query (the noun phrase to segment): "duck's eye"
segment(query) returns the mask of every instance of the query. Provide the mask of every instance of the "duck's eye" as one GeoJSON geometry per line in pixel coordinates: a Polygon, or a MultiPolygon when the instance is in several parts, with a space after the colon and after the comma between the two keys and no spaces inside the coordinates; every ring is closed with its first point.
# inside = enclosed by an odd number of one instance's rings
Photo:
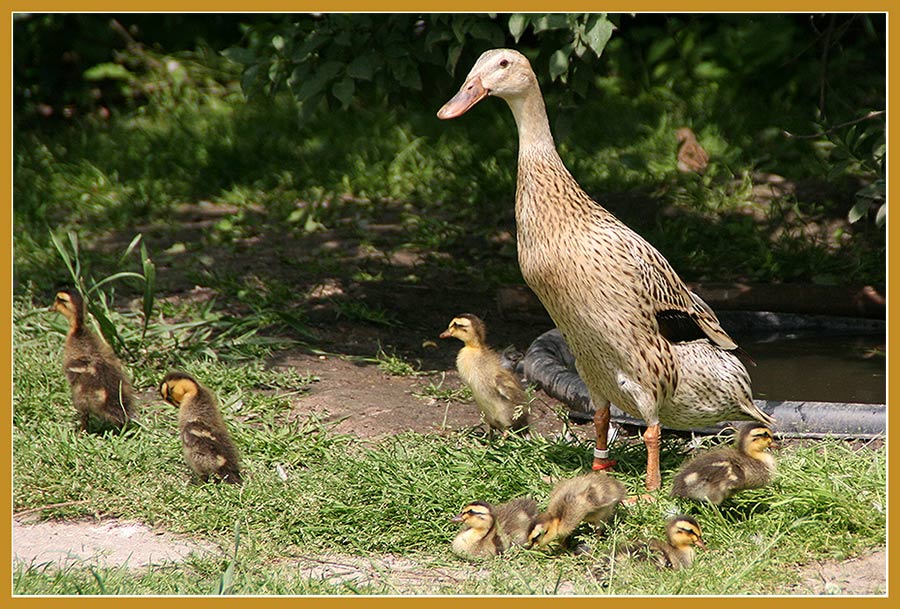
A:
{"type": "Polygon", "coordinates": [[[499,66],[502,68],[507,68],[509,65],[509,61],[506,59],[501,59],[499,63],[499,66]]]}

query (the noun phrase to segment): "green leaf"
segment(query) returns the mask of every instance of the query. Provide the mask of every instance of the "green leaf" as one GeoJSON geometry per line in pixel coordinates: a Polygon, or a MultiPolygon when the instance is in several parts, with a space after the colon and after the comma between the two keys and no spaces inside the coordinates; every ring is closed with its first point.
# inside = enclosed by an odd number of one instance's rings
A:
{"type": "Polygon", "coordinates": [[[85,70],[83,74],[84,79],[88,81],[115,80],[130,80],[133,76],[131,72],[127,70],[124,66],[114,63],[101,63],[85,70]]]}
{"type": "Polygon", "coordinates": [[[584,38],[588,45],[599,58],[615,30],[615,26],[604,15],[599,17],[595,23],[586,31],[584,38]]]}
{"type": "Polygon", "coordinates": [[[238,47],[231,47],[221,52],[224,57],[229,60],[236,63],[247,66],[251,65],[257,62],[257,56],[254,51],[246,48],[238,47]]]}
{"type": "Polygon", "coordinates": [[[729,74],[728,70],[711,61],[704,61],[706,62],[701,62],[695,67],[694,71],[695,77],[713,80],[721,78],[729,74]]]}
{"type": "Polygon", "coordinates": [[[866,199],[860,199],[853,206],[848,214],[848,221],[851,223],[855,223],[867,215],[870,205],[870,200],[866,199]]]}
{"type": "Polygon", "coordinates": [[[547,30],[564,29],[569,28],[569,21],[566,14],[553,13],[555,14],[546,14],[532,21],[533,30],[537,33],[547,30]]]}
{"type": "Polygon", "coordinates": [[[567,72],[569,68],[569,53],[561,49],[554,52],[549,61],[549,69],[552,81],[555,80],[567,72]]]}
{"type": "Polygon", "coordinates": [[[450,74],[454,74],[457,65],[463,49],[463,44],[459,43],[452,46],[451,47],[448,53],[446,64],[446,69],[450,74]]]}
{"type": "Polygon", "coordinates": [[[377,63],[376,55],[372,50],[355,58],[347,67],[347,74],[354,79],[363,80],[371,80],[374,74],[377,63]]]}
{"type": "Polygon", "coordinates": [[[148,253],[145,243],[141,242],[141,260],[144,279],[144,290],[142,308],[144,315],[142,333],[142,341],[145,337],[149,326],[149,322],[152,315],[154,300],[156,271],[155,266],[148,253]]]}
{"type": "Polygon", "coordinates": [[[531,19],[530,15],[519,13],[515,13],[509,17],[508,28],[510,33],[513,37],[514,41],[518,43],[520,38],[527,28],[531,19]]]}
{"type": "Polygon", "coordinates": [[[649,47],[646,54],[646,62],[652,66],[670,52],[669,51],[675,46],[675,40],[671,37],[663,37],[654,41],[649,47]]]}
{"type": "Polygon", "coordinates": [[[887,203],[883,203],[880,207],[877,212],[876,217],[876,225],[880,228],[884,227],[886,222],[887,203]]]}
{"type": "Polygon", "coordinates": [[[335,84],[332,88],[332,93],[342,104],[343,108],[347,108],[353,100],[355,91],[355,85],[353,79],[348,76],[335,84]]]}

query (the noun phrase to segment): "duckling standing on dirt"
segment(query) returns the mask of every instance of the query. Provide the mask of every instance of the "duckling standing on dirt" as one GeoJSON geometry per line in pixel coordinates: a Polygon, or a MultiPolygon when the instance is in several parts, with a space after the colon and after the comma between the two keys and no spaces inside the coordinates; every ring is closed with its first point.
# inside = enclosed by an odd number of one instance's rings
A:
{"type": "Polygon", "coordinates": [[[762,487],[769,483],[775,470],[775,459],[767,449],[776,446],[771,430],[767,426],[756,423],[747,423],[740,427],[734,447],[715,449],[704,453],[683,465],[674,480],[672,496],[681,497],[718,504],[738,491],[745,489],[762,487]]]}
{"type": "Polygon", "coordinates": [[[452,549],[456,554],[467,557],[479,558],[499,555],[514,545],[525,545],[528,540],[528,534],[538,513],[537,503],[529,498],[519,498],[503,504],[495,506],[485,502],[475,501],[465,506],[460,514],[452,518],[452,522],[460,522],[464,525],[452,543],[452,549]]]}
{"type": "Polygon", "coordinates": [[[658,567],[678,570],[691,565],[695,554],[694,545],[705,549],[700,526],[694,518],[688,516],[680,515],[671,519],[667,525],[667,541],[665,542],[656,539],[625,545],[618,548],[616,554],[617,558],[631,558],[653,561],[658,567]]]}
{"type": "Polygon", "coordinates": [[[215,395],[207,388],[185,373],[174,371],[166,375],[160,385],[160,394],[165,401],[179,408],[179,433],[182,441],[183,455],[190,468],[206,482],[213,476],[220,478],[226,482],[240,484],[242,480],[238,463],[238,452],[231,438],[221,414],[218,409],[215,395]]]}
{"type": "Polygon", "coordinates": [[[80,415],[80,429],[87,432],[95,421],[104,427],[123,428],[134,418],[132,388],[120,362],[106,342],[86,325],[85,303],[80,293],[72,288],[58,291],[50,309],[62,313],[70,323],[64,350],[64,371],[71,388],[73,404],[80,415]]]}
{"type": "Polygon", "coordinates": [[[457,355],[457,369],[462,380],[469,387],[485,421],[491,429],[500,431],[505,435],[510,431],[526,430],[528,425],[528,399],[519,381],[513,372],[502,365],[500,356],[486,344],[486,326],[480,318],[471,314],[462,314],[452,320],[447,330],[440,334],[441,338],[455,337],[463,342],[464,346],[457,355]]]}
{"type": "Polygon", "coordinates": [[[597,525],[603,525],[610,520],[627,493],[623,484],[603,471],[593,471],[577,477],[560,481],[554,488],[551,493],[547,510],[538,516],[528,536],[529,544],[533,546],[544,547],[557,538],[564,543],[581,521],[585,521],[597,525]]]}

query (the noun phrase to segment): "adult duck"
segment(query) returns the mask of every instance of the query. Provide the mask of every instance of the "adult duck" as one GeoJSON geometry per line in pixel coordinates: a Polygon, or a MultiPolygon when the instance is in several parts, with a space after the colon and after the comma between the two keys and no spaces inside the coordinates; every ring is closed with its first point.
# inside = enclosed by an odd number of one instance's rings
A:
{"type": "MultiPolygon", "coordinates": [[[[688,289],[660,252],[591,198],[581,188],[560,159],[553,140],[540,87],[527,58],[513,49],[496,49],[485,52],[475,64],[458,93],[438,111],[439,119],[457,118],[489,95],[505,99],[515,118],[519,139],[516,208],[518,255],[522,275],[546,309],[576,356],[578,372],[587,385],[594,406],[597,437],[593,469],[610,468],[607,440],[610,401],[648,424],[643,436],[648,453],[645,487],[651,491],[660,487],[659,457],[660,423],[676,428],[688,427],[683,420],[697,421],[704,410],[716,421],[724,419],[716,409],[678,399],[679,380],[686,374],[683,361],[710,362],[726,359],[729,367],[721,374],[742,376],[734,385],[749,384],[743,364],[730,352],[738,348],[709,307],[688,289]],[[695,345],[680,359],[672,346],[681,343],[695,345]]],[[[715,385],[690,387],[690,393],[708,402],[707,393],[721,402],[732,400],[715,385]]],[[[748,415],[765,421],[769,417],[758,411],[748,415]]],[[[736,404],[731,410],[754,407],[750,404],[736,404]]]]}

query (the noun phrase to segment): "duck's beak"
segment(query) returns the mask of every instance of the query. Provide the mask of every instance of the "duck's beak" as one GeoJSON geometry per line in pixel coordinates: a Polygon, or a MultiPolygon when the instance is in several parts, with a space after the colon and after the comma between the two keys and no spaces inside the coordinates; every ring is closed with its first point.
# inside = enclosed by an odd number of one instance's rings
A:
{"type": "Polygon", "coordinates": [[[480,77],[476,76],[465,83],[456,95],[443,106],[437,113],[438,118],[445,120],[455,118],[460,116],[466,112],[477,103],[488,95],[489,91],[483,87],[480,77]]]}
{"type": "Polygon", "coordinates": [[[452,522],[463,522],[464,519],[463,514],[459,514],[455,516],[454,516],[449,520],[452,522]]]}
{"type": "Polygon", "coordinates": [[[706,550],[707,549],[704,541],[700,538],[699,538],[695,541],[695,545],[704,550],[706,550]]]}
{"type": "Polygon", "coordinates": [[[439,335],[439,338],[443,338],[442,339],[451,337],[452,335],[450,332],[449,328],[448,330],[446,330],[439,335]]]}

